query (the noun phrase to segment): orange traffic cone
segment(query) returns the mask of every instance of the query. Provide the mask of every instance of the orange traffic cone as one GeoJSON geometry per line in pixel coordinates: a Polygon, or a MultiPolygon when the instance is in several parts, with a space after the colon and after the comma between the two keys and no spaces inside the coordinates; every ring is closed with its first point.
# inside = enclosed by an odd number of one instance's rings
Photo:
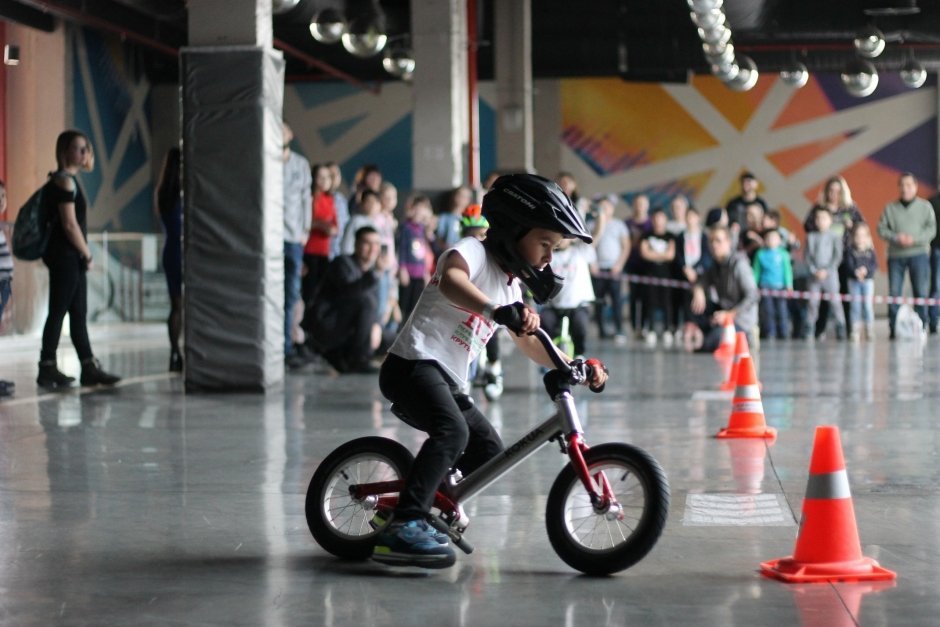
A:
{"type": "Polygon", "coordinates": [[[734,357],[727,375],[727,378],[720,384],[719,389],[723,391],[732,391],[736,388],[740,361],[741,357],[745,355],[749,355],[749,349],[746,334],[742,331],[738,331],[736,337],[734,357]]]}
{"type": "Polygon", "coordinates": [[[766,425],[759,389],[752,358],[748,355],[744,355],[739,364],[737,383],[732,403],[732,410],[727,427],[721,430],[716,434],[716,438],[776,438],[776,429],[766,425]]]}
{"type": "Polygon", "coordinates": [[[837,426],[819,426],[816,430],[806,494],[804,499],[800,528],[793,556],[761,563],[761,574],[790,583],[889,580],[896,579],[896,573],[881,567],[875,560],[862,556],[848,480],[837,426]]]}
{"type": "Polygon", "coordinates": [[[721,341],[718,347],[713,352],[713,357],[718,360],[731,360],[734,355],[736,340],[736,333],[734,323],[734,316],[729,314],[724,317],[721,341]]]}

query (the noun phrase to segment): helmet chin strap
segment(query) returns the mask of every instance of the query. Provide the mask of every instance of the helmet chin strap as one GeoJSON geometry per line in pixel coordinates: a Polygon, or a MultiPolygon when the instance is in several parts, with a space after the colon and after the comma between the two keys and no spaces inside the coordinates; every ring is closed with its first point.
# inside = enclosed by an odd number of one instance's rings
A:
{"type": "Polygon", "coordinates": [[[489,238],[483,241],[484,246],[492,253],[501,269],[509,275],[509,284],[513,278],[518,278],[531,291],[537,303],[542,304],[555,297],[561,289],[565,278],[554,273],[549,265],[540,270],[526,263],[514,263],[510,262],[511,256],[502,248],[514,244],[503,241],[491,240],[489,238]]]}

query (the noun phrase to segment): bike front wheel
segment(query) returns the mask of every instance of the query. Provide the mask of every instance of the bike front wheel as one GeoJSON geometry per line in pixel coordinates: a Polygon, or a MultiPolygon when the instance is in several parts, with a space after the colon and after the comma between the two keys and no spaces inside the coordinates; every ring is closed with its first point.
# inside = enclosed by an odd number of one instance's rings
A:
{"type": "Polygon", "coordinates": [[[667,519],[670,496],[668,481],[662,468],[654,458],[639,448],[624,443],[607,443],[588,449],[584,456],[596,493],[602,494],[601,473],[606,477],[616,501],[615,506],[599,511],[593,504],[578,475],[570,464],[565,467],[554,482],[547,501],[546,512],[547,533],[552,546],[561,559],[571,567],[588,575],[605,575],[627,569],[642,559],[654,546],[661,534],[667,519]]]}
{"type": "Polygon", "coordinates": [[[388,522],[387,512],[384,524],[378,525],[374,519],[378,497],[398,495],[376,495],[364,498],[355,498],[350,491],[350,487],[357,484],[404,480],[412,465],[414,457],[406,447],[392,440],[379,437],[366,437],[351,441],[339,447],[326,457],[314,473],[307,491],[305,509],[307,524],[314,538],[323,549],[337,556],[350,559],[365,559],[371,556],[377,532],[388,522]]]}

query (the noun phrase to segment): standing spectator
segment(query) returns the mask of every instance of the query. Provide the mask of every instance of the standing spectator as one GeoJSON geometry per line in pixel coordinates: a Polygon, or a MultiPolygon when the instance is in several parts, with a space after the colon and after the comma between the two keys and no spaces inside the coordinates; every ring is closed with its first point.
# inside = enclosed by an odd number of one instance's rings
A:
{"type": "Polygon", "coordinates": [[[604,321],[605,308],[609,297],[613,323],[615,344],[625,344],[626,340],[622,328],[622,271],[631,250],[631,243],[629,231],[625,222],[615,217],[615,197],[603,197],[597,203],[597,219],[593,227],[593,244],[596,250],[596,266],[598,271],[593,279],[594,292],[596,297],[595,310],[595,317],[600,338],[609,337],[604,321]]]}
{"type": "MultiPolygon", "coordinates": [[[[628,275],[642,275],[644,266],[640,251],[640,239],[649,232],[651,225],[649,214],[649,197],[642,193],[635,196],[632,203],[632,216],[625,221],[630,232],[631,242],[628,258],[626,264],[628,275]]],[[[630,280],[630,316],[631,326],[637,339],[643,337],[643,322],[645,315],[643,311],[644,293],[645,286],[641,283],[630,280]]]]}
{"type": "Polygon", "coordinates": [[[48,315],[43,331],[37,385],[46,388],[68,387],[75,379],[58,371],[56,355],[65,315],[69,315],[71,340],[81,362],[81,374],[80,381],[82,385],[115,385],[121,378],[105,372],[93,354],[88,336],[87,323],[87,273],[93,268],[93,259],[87,241],[87,206],[84,193],[76,178],[80,170],[91,171],[94,166],[94,156],[91,145],[86,135],[77,130],[66,130],[59,135],[56,142],[57,171],[51,175],[44,192],[47,215],[53,216],[47,249],[42,258],[49,271],[49,298],[48,315]]]}
{"type": "Polygon", "coordinates": [[[181,164],[181,151],[177,146],[167,151],[156,193],[156,205],[165,232],[165,236],[162,260],[171,306],[167,322],[170,350],[169,370],[173,372],[181,372],[183,368],[183,360],[180,348],[180,339],[182,323],[182,203],[180,170],[181,164]]]}
{"type": "Polygon", "coordinates": [[[342,254],[347,255],[353,254],[355,247],[355,233],[364,226],[370,226],[378,232],[377,223],[377,218],[381,210],[381,202],[377,193],[370,190],[364,190],[361,195],[358,213],[354,213],[351,217],[344,232],[341,247],[342,254]]]}
{"type": "Polygon", "coordinates": [[[730,228],[737,239],[746,222],[746,215],[747,205],[753,203],[759,203],[766,213],[768,206],[766,202],[758,193],[760,183],[753,173],[746,171],[740,175],[739,181],[740,187],[740,194],[729,201],[726,206],[730,228]]]}
{"type": "MultiPolygon", "coordinates": [[[[793,276],[790,255],[782,243],[782,238],[777,230],[773,229],[766,232],[763,239],[765,245],[755,253],[753,264],[754,278],[759,288],[773,290],[793,290],[793,276]]],[[[760,329],[762,338],[773,337],[786,340],[790,333],[790,322],[788,306],[788,299],[783,296],[773,296],[764,293],[760,299],[760,329]]]]}
{"type": "MultiPolygon", "coordinates": [[[[4,228],[0,224],[0,321],[2,321],[3,314],[12,294],[13,259],[4,228]]],[[[6,218],[7,200],[5,183],[0,179],[0,221],[6,218]]],[[[12,395],[16,384],[12,381],[0,380],[0,398],[12,395]]]]}
{"type": "MultiPolygon", "coordinates": [[[[888,244],[889,294],[893,296],[902,296],[905,270],[910,273],[913,295],[917,297],[925,297],[929,291],[929,262],[930,244],[937,233],[937,222],[933,207],[925,200],[917,196],[917,181],[912,173],[906,172],[899,179],[900,198],[886,206],[878,224],[878,233],[888,244]]],[[[898,304],[889,304],[889,322],[890,338],[895,339],[895,324],[898,308],[898,304]]],[[[928,324],[926,306],[918,304],[915,308],[925,326],[928,324]]]]}
{"type": "Polygon", "coordinates": [[[461,226],[460,222],[464,211],[473,201],[472,190],[466,186],[459,186],[450,192],[447,199],[445,209],[438,217],[434,242],[435,250],[435,256],[439,256],[443,251],[449,249],[461,239],[461,226]]]}
{"type": "Polygon", "coordinates": [[[398,228],[399,274],[399,304],[403,321],[407,320],[427,282],[428,276],[428,257],[431,253],[428,232],[429,225],[432,215],[432,206],[428,197],[421,195],[414,195],[406,202],[405,219],[398,228]]]}
{"type": "Polygon", "coordinates": [[[396,322],[400,322],[401,314],[398,303],[398,287],[397,283],[398,263],[398,256],[396,250],[396,235],[398,224],[395,214],[398,202],[398,195],[397,188],[391,183],[386,181],[381,184],[379,194],[381,210],[374,218],[374,223],[380,236],[381,242],[380,258],[377,264],[377,268],[380,273],[379,306],[378,316],[380,325],[384,328],[391,326],[396,322]]]}
{"type": "Polygon", "coordinates": [[[672,198],[670,205],[670,218],[667,224],[667,231],[677,237],[686,229],[686,215],[690,205],[686,196],[679,194],[672,198]]]}
{"type": "MultiPolygon", "coordinates": [[[[640,252],[645,268],[644,274],[655,279],[672,279],[676,249],[674,236],[666,230],[667,218],[664,208],[658,207],[651,213],[652,229],[640,241],[640,252]]],[[[663,321],[662,339],[664,347],[668,348],[672,346],[675,333],[675,322],[673,318],[672,297],[673,288],[665,285],[644,285],[643,324],[645,331],[645,342],[652,347],[657,343],[657,318],[661,317],[663,321]]]]}
{"type": "Polygon", "coordinates": [[[295,363],[297,355],[293,343],[294,327],[295,323],[294,308],[300,297],[303,250],[308,238],[311,225],[312,189],[312,176],[309,161],[289,147],[294,136],[291,128],[286,124],[283,124],[283,150],[282,157],[284,162],[283,179],[283,241],[285,281],[284,329],[284,348],[285,362],[295,363]]]}
{"type": "Polygon", "coordinates": [[[541,326],[553,339],[560,333],[563,318],[567,317],[569,321],[569,330],[574,348],[574,356],[584,356],[586,352],[586,342],[590,318],[589,308],[594,301],[595,296],[591,280],[592,267],[596,272],[596,251],[591,245],[563,238],[553,256],[553,271],[564,278],[561,291],[540,310],[541,326]]]}
{"type": "Polygon", "coordinates": [[[583,219],[586,217],[590,207],[590,203],[588,199],[582,197],[578,190],[578,184],[573,174],[566,171],[561,171],[555,176],[555,181],[566,195],[570,198],[574,206],[577,208],[583,219]]]}
{"type": "Polygon", "coordinates": [[[734,250],[729,229],[724,226],[715,225],[708,231],[708,238],[713,264],[702,272],[693,288],[692,302],[690,308],[696,319],[692,325],[686,325],[690,331],[695,331],[695,338],[691,332],[686,334],[686,350],[713,351],[719,344],[726,316],[731,315],[736,329],[748,335],[749,345],[753,345],[753,332],[758,321],[757,311],[759,294],[750,265],[745,255],[734,250]]]}
{"type": "Polygon", "coordinates": [[[342,172],[339,166],[336,162],[331,161],[326,164],[331,174],[331,191],[333,198],[336,215],[337,234],[331,239],[330,248],[330,260],[341,254],[341,242],[343,234],[350,218],[350,213],[349,200],[344,190],[343,185],[342,172]]]}
{"type": "Polygon", "coordinates": [[[354,254],[337,257],[329,265],[310,307],[306,310],[302,326],[307,333],[307,343],[320,354],[340,373],[367,373],[378,371],[369,361],[379,343],[381,333],[376,322],[378,302],[378,277],[375,267],[381,248],[381,238],[372,226],[362,226],[356,232],[354,238],[354,254]]]}
{"type": "Polygon", "coordinates": [[[314,187],[311,211],[310,231],[303,250],[303,262],[304,270],[301,289],[302,299],[305,306],[312,299],[319,281],[325,272],[330,260],[330,251],[339,229],[333,187],[333,176],[327,165],[317,164],[312,169],[313,183],[314,187]]]}
{"type": "MultiPolygon", "coordinates": [[[[804,222],[804,230],[809,233],[815,230],[814,210],[823,209],[832,214],[832,231],[842,238],[843,250],[847,250],[851,244],[852,232],[854,225],[860,222],[864,222],[864,218],[854,203],[849,186],[843,177],[837,175],[828,179],[820,192],[817,202],[811,210],[804,222]]],[[[848,282],[851,277],[845,265],[843,257],[843,262],[839,267],[839,282],[840,294],[848,294],[848,282]]],[[[842,301],[841,306],[848,325],[847,330],[851,331],[850,301],[842,301]]],[[[817,334],[821,329],[827,317],[828,303],[823,303],[820,320],[817,326],[817,334]]]]}
{"type": "Polygon", "coordinates": [[[748,255],[749,259],[753,260],[755,254],[763,245],[762,233],[764,229],[763,224],[763,219],[766,212],[761,204],[756,202],[751,202],[746,205],[745,212],[745,220],[740,237],[740,248],[748,255]]]}
{"type": "Polygon", "coordinates": [[[352,186],[352,196],[350,200],[350,214],[361,213],[361,205],[363,192],[368,191],[378,194],[383,180],[383,174],[376,164],[365,164],[359,168],[354,176],[352,186]]]}
{"type": "MultiPolygon", "coordinates": [[[[940,298],[940,194],[936,194],[931,198],[930,202],[933,208],[935,216],[935,223],[938,225],[936,234],[931,242],[931,298],[936,300],[940,298]]],[[[929,329],[931,334],[936,334],[938,330],[938,322],[940,322],[940,305],[934,304],[929,308],[929,329]]]]}
{"type": "Polygon", "coordinates": [[[850,315],[855,324],[852,328],[852,339],[857,342],[861,336],[861,326],[863,323],[866,333],[866,339],[870,341],[875,339],[874,330],[873,296],[874,292],[874,278],[877,268],[877,260],[872,241],[871,233],[868,225],[863,222],[857,222],[853,229],[851,243],[845,254],[845,264],[850,275],[849,284],[849,292],[853,298],[851,304],[850,315]]]}
{"type": "Polygon", "coordinates": [[[836,320],[836,331],[837,339],[846,339],[846,326],[844,312],[838,301],[839,294],[838,269],[843,257],[843,245],[841,235],[831,231],[832,214],[824,209],[816,209],[815,220],[816,229],[808,234],[805,255],[805,259],[810,273],[808,285],[809,297],[804,332],[807,339],[823,337],[825,325],[818,331],[816,325],[819,314],[820,299],[826,297],[832,304],[830,309],[836,320]]]}
{"type": "MultiPolygon", "coordinates": [[[[680,280],[684,280],[693,285],[697,282],[699,275],[711,265],[712,261],[707,238],[705,232],[702,228],[700,215],[694,207],[690,207],[686,212],[685,218],[686,224],[685,229],[678,237],[676,244],[676,277],[680,280]]],[[[674,318],[678,326],[692,318],[688,310],[690,302],[690,293],[683,289],[675,289],[674,294],[674,318]]],[[[677,337],[677,342],[681,340],[681,331],[677,337]]]]}
{"type": "Polygon", "coordinates": [[[790,252],[801,248],[801,243],[794,233],[781,225],[781,215],[778,209],[770,209],[763,214],[762,225],[763,231],[777,230],[781,238],[783,246],[790,252]]]}

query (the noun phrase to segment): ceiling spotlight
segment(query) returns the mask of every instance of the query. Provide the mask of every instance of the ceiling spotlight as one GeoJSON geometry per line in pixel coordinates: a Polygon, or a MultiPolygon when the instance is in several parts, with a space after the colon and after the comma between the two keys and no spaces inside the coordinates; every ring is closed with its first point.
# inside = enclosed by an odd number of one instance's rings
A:
{"type": "Polygon", "coordinates": [[[688,5],[690,10],[697,13],[703,13],[714,10],[720,10],[723,5],[723,0],[687,0],[688,5]]]}
{"type": "Polygon", "coordinates": [[[870,62],[859,59],[855,59],[848,64],[841,74],[841,79],[844,87],[849,94],[856,97],[866,97],[872,94],[877,87],[879,81],[879,77],[876,69],[870,62]]]}
{"type": "Polygon", "coordinates": [[[382,61],[383,67],[390,75],[407,80],[411,78],[415,68],[415,60],[413,56],[409,51],[401,49],[395,50],[389,50],[386,51],[382,61]]]}
{"type": "Polygon", "coordinates": [[[372,57],[382,51],[386,44],[388,37],[378,26],[375,21],[357,18],[349,23],[347,30],[342,36],[342,45],[347,51],[355,56],[362,58],[372,57]]]}
{"type": "Polygon", "coordinates": [[[797,61],[793,61],[782,69],[779,74],[781,81],[788,86],[798,89],[806,85],[809,75],[807,68],[803,63],[797,61]]]}
{"type": "Polygon", "coordinates": [[[726,86],[733,91],[745,92],[753,88],[757,83],[759,76],[758,70],[754,61],[749,57],[743,55],[738,58],[737,63],[739,67],[739,71],[735,77],[725,82],[726,86]]]}
{"type": "Polygon", "coordinates": [[[725,25],[725,14],[720,10],[715,9],[701,13],[693,12],[690,14],[693,22],[697,27],[704,29],[714,29],[714,28],[725,25]]]}
{"type": "Polygon", "coordinates": [[[334,9],[328,8],[321,11],[312,18],[309,27],[312,37],[317,41],[324,44],[332,44],[339,41],[344,33],[346,28],[345,22],[339,12],[334,9]]]}
{"type": "Polygon", "coordinates": [[[925,83],[927,76],[927,72],[923,65],[915,59],[911,59],[900,69],[900,77],[903,83],[909,87],[915,89],[920,87],[925,83]]]}
{"type": "Polygon", "coordinates": [[[282,14],[290,11],[298,5],[300,0],[272,0],[272,12],[275,14],[282,14]]]}
{"type": "Polygon", "coordinates": [[[886,45],[883,33],[878,29],[874,27],[868,27],[857,35],[854,40],[854,45],[858,53],[862,56],[868,58],[877,58],[884,50],[886,45]]]}

